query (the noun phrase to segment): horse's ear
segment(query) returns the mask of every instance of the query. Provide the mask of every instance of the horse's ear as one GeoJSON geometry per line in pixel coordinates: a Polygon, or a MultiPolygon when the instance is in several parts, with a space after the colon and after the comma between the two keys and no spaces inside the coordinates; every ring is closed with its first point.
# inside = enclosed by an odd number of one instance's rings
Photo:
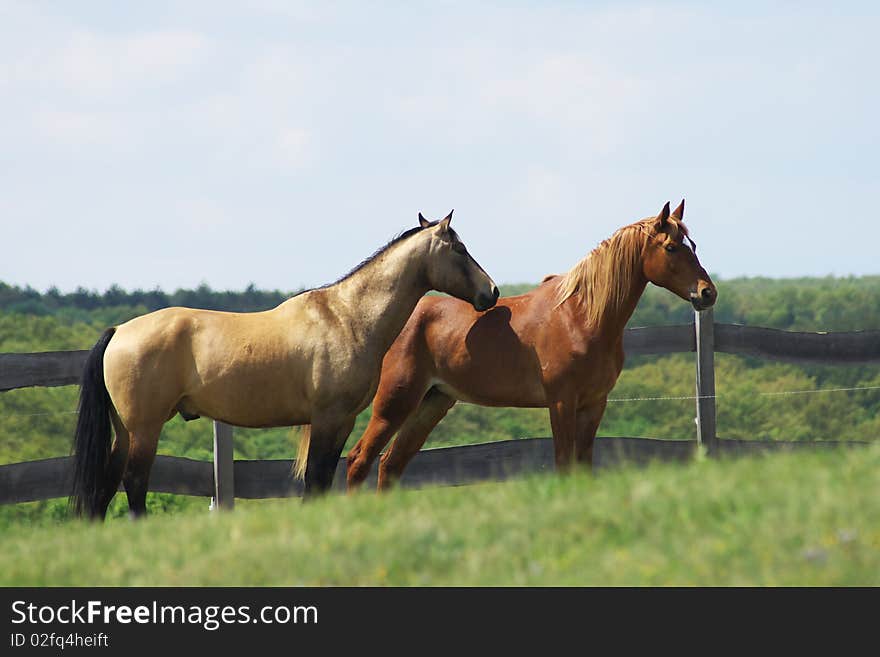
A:
{"type": "Polygon", "coordinates": [[[685,201],[683,198],[679,205],[671,214],[672,217],[679,221],[683,221],[685,201]]]}
{"type": "Polygon", "coordinates": [[[431,225],[431,222],[424,218],[421,212],[419,212],[418,217],[420,226],[423,228],[426,228],[431,225]]]}
{"type": "Polygon", "coordinates": [[[452,217],[454,210],[451,210],[449,214],[443,219],[439,223],[441,233],[442,232],[446,232],[449,228],[452,217]]]}
{"type": "Polygon", "coordinates": [[[670,204],[667,200],[660,213],[656,216],[655,227],[658,231],[666,228],[670,214],[670,204]]]}

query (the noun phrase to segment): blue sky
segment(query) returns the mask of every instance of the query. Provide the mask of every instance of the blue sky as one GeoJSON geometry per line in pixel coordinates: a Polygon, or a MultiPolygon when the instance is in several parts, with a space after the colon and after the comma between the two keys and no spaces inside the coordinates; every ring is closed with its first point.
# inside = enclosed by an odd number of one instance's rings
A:
{"type": "Polygon", "coordinates": [[[298,288],[332,281],[394,235],[415,224],[418,210],[436,219],[455,207],[454,226],[482,265],[499,282],[531,281],[568,268],[619,226],[657,212],[665,200],[688,199],[686,216],[705,268],[726,278],[742,275],[782,276],[880,273],[875,243],[878,192],[880,12],[873,4],[730,3],[727,9],[705,3],[443,3],[155,2],[151,3],[0,1],[0,240],[0,280],[44,288],[189,286],[298,288]]]}

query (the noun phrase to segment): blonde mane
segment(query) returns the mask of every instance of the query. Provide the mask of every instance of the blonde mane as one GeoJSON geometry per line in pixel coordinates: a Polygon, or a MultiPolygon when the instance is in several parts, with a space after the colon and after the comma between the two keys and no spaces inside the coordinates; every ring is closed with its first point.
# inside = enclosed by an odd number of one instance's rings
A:
{"type": "MultiPolygon", "coordinates": [[[[574,296],[577,304],[584,311],[587,326],[597,326],[607,309],[620,309],[632,287],[633,278],[639,268],[644,248],[649,240],[658,235],[654,227],[657,217],[650,217],[618,229],[611,237],[603,241],[585,257],[560,278],[558,283],[557,306],[574,296]]],[[[673,241],[681,241],[688,233],[684,224],[670,216],[666,233],[673,241]]]]}

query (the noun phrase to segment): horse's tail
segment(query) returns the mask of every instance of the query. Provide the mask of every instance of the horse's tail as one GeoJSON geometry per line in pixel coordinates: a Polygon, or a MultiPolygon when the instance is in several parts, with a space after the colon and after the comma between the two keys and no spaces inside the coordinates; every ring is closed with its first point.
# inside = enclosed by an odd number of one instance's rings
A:
{"type": "Polygon", "coordinates": [[[82,375],[77,424],[73,445],[74,469],[73,487],[70,503],[76,515],[98,516],[101,512],[100,506],[104,488],[111,447],[111,422],[110,417],[111,401],[105,384],[103,362],[106,349],[115,332],[115,328],[109,328],[101,336],[88,355],[82,375]]]}
{"type": "Polygon", "coordinates": [[[294,479],[300,480],[304,479],[306,468],[309,449],[311,430],[311,425],[304,425],[302,429],[296,459],[293,468],[293,475],[294,479]]]}

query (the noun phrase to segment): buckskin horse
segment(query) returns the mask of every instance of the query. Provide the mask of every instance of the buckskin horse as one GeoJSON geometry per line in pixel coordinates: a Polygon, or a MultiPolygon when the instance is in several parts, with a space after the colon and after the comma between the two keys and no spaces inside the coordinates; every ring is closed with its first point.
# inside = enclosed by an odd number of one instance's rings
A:
{"type": "Polygon", "coordinates": [[[148,480],[162,426],[178,412],[186,419],[204,416],[242,427],[310,425],[310,433],[301,439],[296,473],[304,478],[305,496],[325,491],[331,484],[340,453],[358,415],[369,403],[375,393],[383,357],[422,296],[433,288],[469,302],[477,312],[493,307],[498,297],[498,287],[469,253],[451,226],[452,213],[442,220],[430,223],[419,214],[419,226],[401,234],[334,284],[303,292],[264,312],[238,313],[179,308],[161,309],[106,330],[88,356],[84,370],[74,444],[74,486],[71,501],[76,514],[102,518],[122,481],[133,516],[145,514],[148,480]],[[111,428],[116,432],[111,451],[111,428]]]}
{"type": "Polygon", "coordinates": [[[684,201],[670,214],[668,202],[658,215],[620,228],[565,274],[549,276],[535,289],[523,295],[500,299],[491,311],[480,314],[455,299],[432,297],[423,298],[385,357],[370,421],[362,437],[349,453],[347,480],[349,491],[362,484],[374,459],[397,432],[397,438],[380,459],[378,487],[382,490],[392,485],[447,411],[459,400],[486,406],[549,408],[556,469],[567,470],[574,464],[592,465],[594,438],[610,393],[624,365],[623,331],[649,281],[691,302],[698,311],[715,303],[717,290],[696,257],[696,247],[683,223],[684,201]]]}

